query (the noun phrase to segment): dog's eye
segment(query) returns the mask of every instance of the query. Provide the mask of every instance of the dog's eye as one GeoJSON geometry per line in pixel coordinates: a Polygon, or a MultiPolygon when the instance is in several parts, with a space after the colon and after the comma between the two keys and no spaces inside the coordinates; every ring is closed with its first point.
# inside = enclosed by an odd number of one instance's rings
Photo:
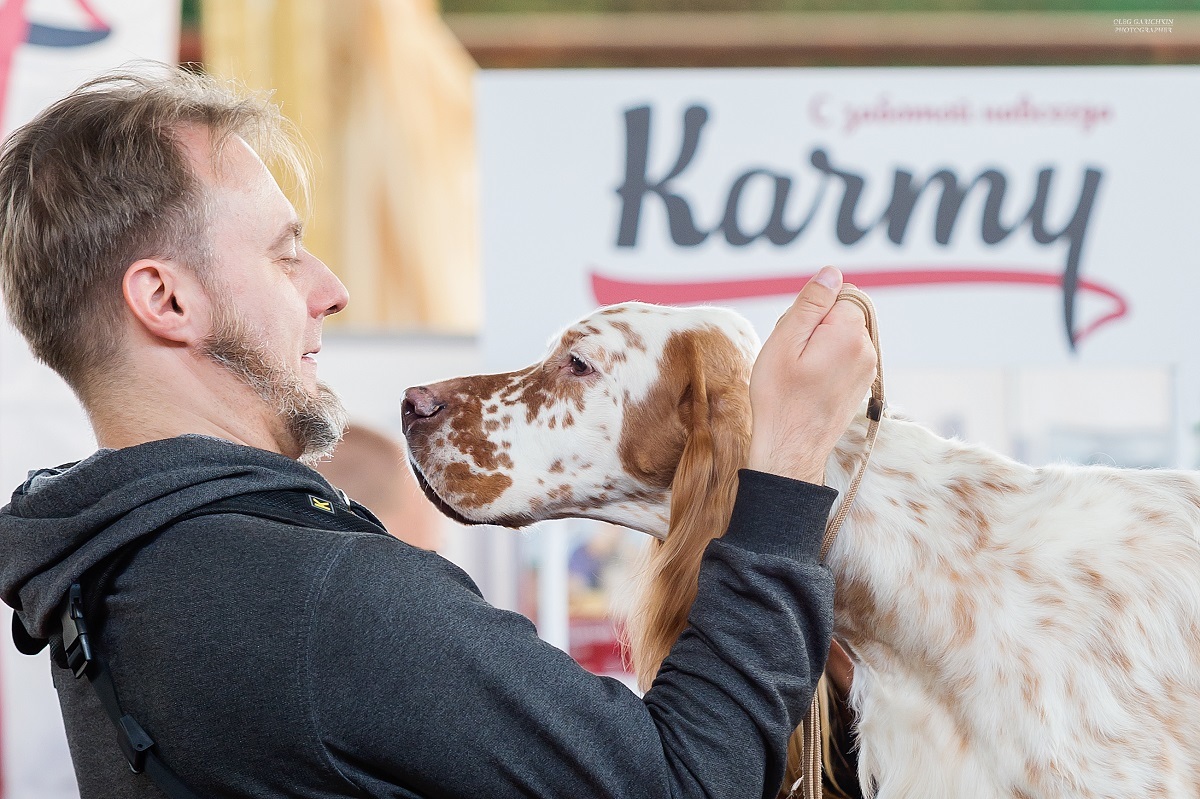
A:
{"type": "Polygon", "coordinates": [[[577,356],[571,354],[569,367],[573,375],[581,377],[591,374],[594,370],[590,365],[577,356]]]}

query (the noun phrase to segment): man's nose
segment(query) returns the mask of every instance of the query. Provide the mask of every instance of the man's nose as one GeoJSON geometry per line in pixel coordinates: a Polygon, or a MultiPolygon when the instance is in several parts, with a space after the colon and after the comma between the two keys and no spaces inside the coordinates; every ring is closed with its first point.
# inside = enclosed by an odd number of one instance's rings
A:
{"type": "Polygon", "coordinates": [[[317,270],[316,277],[316,286],[310,298],[310,306],[313,312],[318,314],[322,317],[336,314],[345,308],[349,300],[348,292],[345,286],[341,281],[324,262],[308,253],[305,254],[312,259],[317,270]]]}
{"type": "Polygon", "coordinates": [[[447,407],[447,403],[428,388],[423,386],[419,386],[406,389],[401,405],[402,427],[403,433],[407,435],[412,427],[421,421],[435,416],[447,407]]]}

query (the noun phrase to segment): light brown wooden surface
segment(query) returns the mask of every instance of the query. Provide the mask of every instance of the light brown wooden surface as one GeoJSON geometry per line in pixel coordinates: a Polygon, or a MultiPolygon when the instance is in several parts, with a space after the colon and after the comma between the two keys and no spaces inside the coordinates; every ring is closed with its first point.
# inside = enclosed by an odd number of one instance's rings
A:
{"type": "Polygon", "coordinates": [[[252,88],[272,89],[285,114],[297,124],[314,153],[314,198],[306,239],[309,249],[327,262],[351,291],[351,305],[329,323],[361,329],[418,329],[471,334],[479,328],[480,293],[473,102],[474,63],[440,19],[432,0],[348,0],[334,4],[317,0],[276,0],[270,3],[206,0],[202,9],[204,67],[215,75],[237,78],[252,88]]]}
{"type": "Polygon", "coordinates": [[[988,12],[636,13],[615,14],[555,13],[501,14],[446,14],[447,23],[481,67],[660,66],[965,65],[1151,63],[1194,63],[1200,60],[1200,13],[1165,12],[1003,13],[988,12]],[[1113,20],[1120,18],[1172,18],[1170,33],[1121,33],[1113,20]]]}

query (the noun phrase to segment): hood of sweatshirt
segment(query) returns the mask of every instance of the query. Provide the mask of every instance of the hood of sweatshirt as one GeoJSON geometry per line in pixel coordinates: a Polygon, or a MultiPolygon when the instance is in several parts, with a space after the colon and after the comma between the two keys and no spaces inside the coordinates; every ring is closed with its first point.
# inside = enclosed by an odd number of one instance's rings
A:
{"type": "Polygon", "coordinates": [[[328,497],[339,495],[317,472],[285,456],[205,436],[187,435],[117,450],[102,450],[80,462],[34,472],[14,493],[10,503],[0,510],[0,598],[17,612],[26,629],[35,637],[47,638],[57,626],[57,609],[70,586],[95,564],[133,540],[155,533],[178,517],[219,499],[266,490],[302,490],[328,497]]]}

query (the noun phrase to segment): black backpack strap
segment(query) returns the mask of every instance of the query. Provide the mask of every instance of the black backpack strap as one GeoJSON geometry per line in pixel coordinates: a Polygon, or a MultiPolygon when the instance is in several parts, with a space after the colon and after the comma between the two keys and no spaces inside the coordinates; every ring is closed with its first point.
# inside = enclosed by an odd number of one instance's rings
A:
{"type": "MultiPolygon", "coordinates": [[[[153,739],[131,715],[122,711],[108,666],[86,619],[102,610],[113,581],[135,555],[162,531],[165,527],[122,546],[91,568],[81,579],[70,587],[62,615],[62,634],[47,641],[33,638],[14,613],[12,627],[14,643],[23,654],[36,655],[49,644],[54,662],[62,667],[71,669],[76,678],[87,676],[116,730],[120,747],[134,774],[146,773],[169,799],[202,799],[158,757],[153,739]]],[[[224,498],[172,519],[167,526],[200,516],[222,514],[240,514],[311,528],[388,535],[382,524],[369,510],[343,496],[347,508],[322,495],[299,491],[266,491],[224,498]]]]}
{"type": "Polygon", "coordinates": [[[343,496],[346,507],[327,497],[302,491],[281,490],[261,492],[229,497],[202,507],[171,523],[196,516],[224,513],[231,513],[259,517],[299,526],[318,529],[331,529],[346,532],[389,535],[382,523],[365,507],[343,496]]]}
{"type": "Polygon", "coordinates": [[[86,676],[93,687],[103,708],[116,728],[118,743],[133,773],[137,774],[146,773],[169,799],[201,799],[200,795],[187,786],[161,759],[155,750],[155,742],[133,716],[122,711],[106,661],[96,647],[85,618],[82,586],[78,582],[71,586],[63,614],[61,643],[67,666],[72,670],[76,678],[86,676]]]}

